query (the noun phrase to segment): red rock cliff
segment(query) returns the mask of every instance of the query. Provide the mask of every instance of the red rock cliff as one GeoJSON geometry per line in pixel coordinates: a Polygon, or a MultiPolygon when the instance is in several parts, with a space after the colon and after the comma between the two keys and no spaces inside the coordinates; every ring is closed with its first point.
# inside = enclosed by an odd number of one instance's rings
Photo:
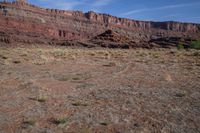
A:
{"type": "Polygon", "coordinates": [[[46,40],[50,40],[54,39],[61,40],[85,40],[90,39],[100,34],[109,29],[116,31],[120,34],[127,37],[139,42],[144,41],[148,41],[153,38],[168,37],[181,37],[200,38],[200,25],[198,24],[187,23],[171,22],[162,22],[140,21],[132,20],[123,18],[119,18],[106,14],[98,14],[94,12],[89,12],[85,13],[78,11],[69,11],[53,9],[46,9],[31,5],[27,3],[23,0],[19,0],[14,2],[0,2],[0,32],[1,32],[16,40],[20,41],[29,40],[39,40],[37,41],[46,40]]]}

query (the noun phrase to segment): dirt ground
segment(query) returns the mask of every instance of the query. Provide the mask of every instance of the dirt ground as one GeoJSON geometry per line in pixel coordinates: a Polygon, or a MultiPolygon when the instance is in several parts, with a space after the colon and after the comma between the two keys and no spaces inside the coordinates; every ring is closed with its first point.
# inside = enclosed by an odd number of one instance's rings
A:
{"type": "Polygon", "coordinates": [[[200,51],[192,50],[160,49],[149,50],[145,49],[126,50],[114,49],[76,49],[61,47],[40,47],[30,47],[28,48],[0,48],[0,133],[200,133],[200,127],[200,51]]]}

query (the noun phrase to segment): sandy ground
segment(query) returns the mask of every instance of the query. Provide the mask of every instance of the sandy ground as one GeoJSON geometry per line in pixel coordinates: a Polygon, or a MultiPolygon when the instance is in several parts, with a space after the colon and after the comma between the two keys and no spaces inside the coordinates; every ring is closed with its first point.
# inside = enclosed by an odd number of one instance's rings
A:
{"type": "Polygon", "coordinates": [[[130,50],[87,49],[55,48],[50,47],[38,48],[30,47],[32,48],[0,48],[0,133],[200,133],[200,127],[200,51],[190,50],[189,51],[172,49],[162,49],[146,50],[142,49],[130,50]]]}

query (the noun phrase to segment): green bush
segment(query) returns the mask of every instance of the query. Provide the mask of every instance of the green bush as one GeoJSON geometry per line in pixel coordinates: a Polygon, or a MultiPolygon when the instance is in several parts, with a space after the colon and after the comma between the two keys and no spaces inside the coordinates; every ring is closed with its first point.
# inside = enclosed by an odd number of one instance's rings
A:
{"type": "Polygon", "coordinates": [[[183,44],[179,43],[177,46],[178,51],[179,50],[184,49],[184,48],[183,44]]]}
{"type": "Polygon", "coordinates": [[[58,118],[53,121],[53,122],[58,125],[63,124],[64,124],[69,120],[66,118],[58,118]]]}
{"type": "Polygon", "coordinates": [[[200,49],[200,40],[196,40],[198,41],[192,41],[190,45],[190,48],[195,49],[200,49]]]}

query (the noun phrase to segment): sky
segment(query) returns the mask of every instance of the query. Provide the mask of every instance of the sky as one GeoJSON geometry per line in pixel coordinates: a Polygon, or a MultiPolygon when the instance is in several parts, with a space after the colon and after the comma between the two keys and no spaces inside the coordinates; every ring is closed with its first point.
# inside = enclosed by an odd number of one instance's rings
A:
{"type": "Polygon", "coordinates": [[[42,7],[69,10],[79,10],[85,12],[90,11],[94,11],[100,13],[104,13],[123,18],[128,18],[137,20],[156,21],[176,21],[187,22],[200,23],[200,0],[27,0],[29,1],[29,3],[37,5],[42,7]]]}

